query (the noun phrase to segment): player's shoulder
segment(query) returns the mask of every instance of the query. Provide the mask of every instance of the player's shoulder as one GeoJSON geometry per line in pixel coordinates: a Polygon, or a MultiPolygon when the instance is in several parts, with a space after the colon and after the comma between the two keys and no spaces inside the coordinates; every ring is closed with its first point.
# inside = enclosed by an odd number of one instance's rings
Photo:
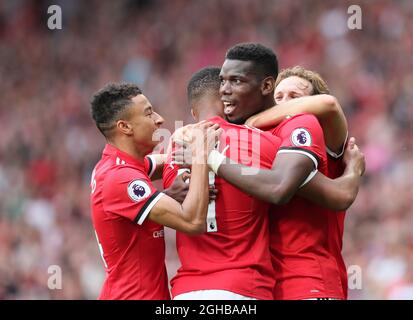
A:
{"type": "Polygon", "coordinates": [[[111,167],[108,171],[105,179],[107,184],[119,182],[123,183],[128,180],[139,179],[150,180],[148,175],[143,168],[139,168],[135,166],[126,163],[124,164],[118,164],[111,167]]]}
{"type": "Polygon", "coordinates": [[[301,129],[309,130],[313,132],[321,132],[322,134],[322,129],[320,124],[317,118],[313,114],[307,113],[301,113],[286,119],[277,126],[274,131],[275,134],[281,136],[296,130],[301,129]]]}
{"type": "Polygon", "coordinates": [[[102,184],[102,188],[103,196],[107,197],[123,199],[125,192],[133,199],[135,194],[145,194],[151,191],[152,184],[150,178],[144,170],[127,164],[121,164],[111,168],[107,173],[102,184]]]}
{"type": "Polygon", "coordinates": [[[279,126],[285,126],[285,125],[298,123],[305,124],[310,124],[319,123],[319,122],[316,116],[310,113],[301,113],[296,115],[288,117],[282,122],[281,122],[279,126]]]}

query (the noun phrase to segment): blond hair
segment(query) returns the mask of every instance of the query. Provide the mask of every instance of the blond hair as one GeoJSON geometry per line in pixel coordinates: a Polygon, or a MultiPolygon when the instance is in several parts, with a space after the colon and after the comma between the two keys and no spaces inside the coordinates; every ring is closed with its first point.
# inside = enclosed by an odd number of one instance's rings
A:
{"type": "Polygon", "coordinates": [[[304,79],[311,83],[313,89],[310,95],[325,94],[329,94],[330,92],[326,82],[322,78],[318,73],[304,68],[300,66],[293,66],[295,67],[283,69],[278,75],[275,85],[276,86],[283,80],[292,76],[296,76],[300,78],[304,79]]]}

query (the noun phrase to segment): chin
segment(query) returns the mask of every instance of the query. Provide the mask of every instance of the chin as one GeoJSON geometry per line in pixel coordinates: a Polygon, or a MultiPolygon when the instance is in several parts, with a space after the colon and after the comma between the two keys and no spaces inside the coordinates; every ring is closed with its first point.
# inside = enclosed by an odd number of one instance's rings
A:
{"type": "Polygon", "coordinates": [[[236,118],[234,117],[230,118],[226,117],[226,120],[230,123],[238,125],[244,124],[246,120],[242,118],[236,118]]]}

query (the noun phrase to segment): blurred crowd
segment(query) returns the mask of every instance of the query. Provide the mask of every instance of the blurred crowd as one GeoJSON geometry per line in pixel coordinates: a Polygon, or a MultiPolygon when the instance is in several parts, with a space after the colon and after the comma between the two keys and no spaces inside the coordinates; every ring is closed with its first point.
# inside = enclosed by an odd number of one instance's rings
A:
{"type": "MultiPolygon", "coordinates": [[[[192,1],[188,0],[56,1],[0,1],[0,121],[2,128],[0,136],[0,299],[97,299],[104,277],[104,271],[91,221],[89,203],[89,184],[91,172],[103,149],[104,140],[92,122],[89,111],[90,96],[107,82],[124,80],[138,83],[155,108],[166,119],[165,128],[174,129],[176,119],[188,123],[191,119],[186,101],[186,82],[194,71],[206,65],[221,65],[227,48],[239,42],[259,42],[274,49],[282,67],[300,65],[318,71],[327,81],[333,94],[338,98],[346,113],[350,129],[366,156],[367,170],[357,199],[347,214],[343,253],[351,276],[349,299],[413,299],[413,1],[349,1],[331,2],[320,0],[225,0],[192,1]],[[49,30],[47,26],[47,8],[52,3],[62,7],[63,23],[61,30],[49,30]],[[362,30],[348,29],[348,6],[358,3],[362,10],[362,30]],[[61,267],[62,289],[51,290],[47,285],[52,275],[50,266],[61,267]]],[[[170,229],[167,233],[167,263],[169,275],[173,276],[179,264],[174,250],[174,234],[170,229]]]]}

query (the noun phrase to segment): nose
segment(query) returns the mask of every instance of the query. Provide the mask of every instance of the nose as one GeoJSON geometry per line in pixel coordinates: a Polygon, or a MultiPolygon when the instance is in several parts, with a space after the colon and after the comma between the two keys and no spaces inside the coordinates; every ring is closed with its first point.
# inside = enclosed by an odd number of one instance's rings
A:
{"type": "Polygon", "coordinates": [[[154,111],[155,115],[155,124],[158,126],[162,125],[164,122],[164,118],[159,114],[155,112],[154,111]]]}
{"type": "Polygon", "coordinates": [[[219,91],[220,95],[230,95],[231,93],[231,86],[229,85],[229,81],[222,80],[221,83],[219,91]]]}

